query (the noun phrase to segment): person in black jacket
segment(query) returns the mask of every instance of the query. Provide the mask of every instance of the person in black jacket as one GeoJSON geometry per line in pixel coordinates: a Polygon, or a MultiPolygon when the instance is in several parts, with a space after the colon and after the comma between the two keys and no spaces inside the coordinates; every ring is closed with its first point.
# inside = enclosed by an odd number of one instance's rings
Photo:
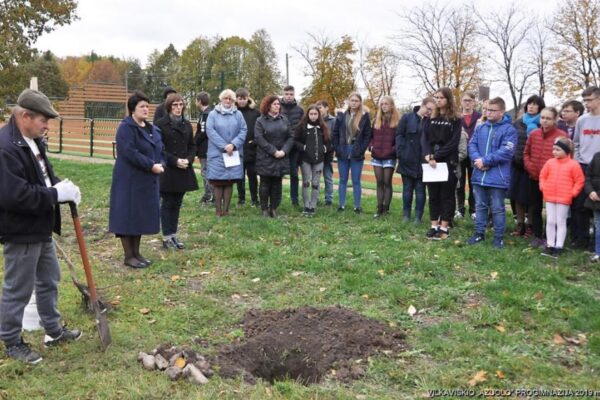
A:
{"type": "Polygon", "coordinates": [[[165,102],[168,96],[173,93],[177,93],[177,92],[174,88],[170,86],[166,86],[163,91],[163,102],[157,106],[157,107],[154,113],[153,120],[153,124],[156,125],[157,121],[161,119],[166,115],[167,115],[167,112],[165,108],[165,102]]]}
{"type": "Polygon", "coordinates": [[[583,193],[584,191],[585,199],[584,204],[587,209],[592,210],[594,214],[595,234],[595,239],[594,254],[590,259],[590,261],[596,263],[600,262],[600,152],[596,152],[586,170],[586,178],[583,193]]]}
{"type": "MultiPolygon", "coordinates": [[[[304,114],[303,110],[297,103],[295,96],[295,90],[293,86],[289,85],[283,88],[284,93],[280,100],[281,104],[281,112],[288,120],[294,132],[300,120],[304,114]]],[[[292,148],[291,153],[288,155],[290,163],[290,194],[292,205],[297,206],[299,203],[298,196],[299,178],[298,180],[299,157],[298,153],[292,148]]]]}
{"type": "Polygon", "coordinates": [[[319,111],[316,105],[312,105],[308,107],[305,115],[301,120],[297,128],[295,136],[295,146],[300,155],[302,176],[303,198],[304,208],[303,215],[308,216],[314,215],[317,202],[319,197],[320,183],[320,178],[323,170],[324,158],[331,144],[329,128],[323,120],[319,111]],[[309,189],[313,189],[309,196],[309,189]]]}
{"type": "MultiPolygon", "coordinates": [[[[333,203],[334,182],[333,177],[333,165],[334,151],[333,146],[329,146],[329,149],[326,153],[324,159],[323,173],[324,181],[324,191],[325,205],[330,207],[333,203]]],[[[326,123],[329,129],[330,136],[333,132],[335,121],[335,117],[329,113],[329,105],[326,100],[321,100],[316,103],[316,105],[320,112],[324,122],[326,123]]]]}
{"type": "Polygon", "coordinates": [[[192,165],[196,155],[196,147],[194,141],[192,124],[184,118],[185,102],[181,95],[175,93],[168,96],[165,103],[167,115],[158,121],[157,125],[161,130],[164,147],[166,166],[165,172],[160,176],[161,214],[161,222],[163,237],[163,248],[168,249],[184,249],[184,245],[177,237],[177,232],[179,216],[184,194],[189,191],[198,190],[197,180],[192,165]]]}
{"type": "Polygon", "coordinates": [[[211,110],[209,106],[210,100],[210,95],[206,92],[203,91],[198,94],[196,98],[196,104],[197,108],[200,112],[198,119],[196,133],[195,135],[196,153],[201,165],[201,174],[203,182],[204,193],[200,201],[203,204],[211,203],[214,202],[212,187],[209,181],[206,177],[207,167],[207,160],[208,138],[206,131],[206,121],[211,110]]]}
{"type": "Polygon", "coordinates": [[[358,214],[362,212],[361,201],[362,190],[361,187],[361,178],[365,155],[368,146],[371,138],[371,127],[370,116],[367,108],[362,105],[362,98],[359,93],[353,92],[348,98],[348,107],[346,111],[338,113],[335,122],[332,141],[334,146],[338,162],[339,182],[338,188],[339,196],[339,204],[338,211],[345,211],[347,183],[351,173],[354,201],[354,211],[358,214]]]}
{"type": "Polygon", "coordinates": [[[49,161],[42,140],[47,129],[49,119],[59,117],[46,96],[38,91],[28,89],[20,93],[8,124],[0,129],[0,241],[3,245],[4,273],[2,296],[0,303],[0,340],[4,341],[7,357],[33,364],[39,363],[43,358],[21,338],[23,312],[35,288],[37,300],[37,309],[45,332],[44,345],[49,346],[80,338],[81,331],[68,329],[60,323],[61,316],[57,308],[60,269],[52,237],[53,232],[60,234],[60,216],[59,203],[68,201],[78,204],[81,199],[80,189],[67,179],[61,181],[57,178],[49,161]]]}
{"type": "Polygon", "coordinates": [[[289,161],[288,156],[293,146],[293,135],[290,123],[286,117],[280,113],[281,105],[280,100],[277,96],[271,95],[263,99],[260,107],[261,115],[257,120],[255,128],[255,141],[257,145],[256,170],[260,177],[260,183],[259,194],[262,213],[264,217],[277,218],[277,209],[281,202],[282,194],[282,177],[289,172],[289,161]]]}
{"type": "Polygon", "coordinates": [[[431,168],[436,168],[437,162],[443,162],[447,164],[448,172],[448,180],[441,182],[431,182],[427,184],[429,195],[429,203],[431,227],[426,236],[430,239],[437,240],[443,240],[449,238],[449,225],[454,213],[457,178],[456,171],[458,164],[458,148],[462,126],[462,122],[456,107],[451,89],[447,88],[441,88],[434,95],[436,106],[431,117],[423,120],[423,134],[421,144],[424,158],[431,168]]]}
{"type": "MultiPolygon", "coordinates": [[[[256,109],[254,100],[250,98],[250,94],[248,90],[244,88],[240,88],[236,90],[236,105],[238,109],[242,114],[246,123],[248,129],[244,145],[243,154],[243,166],[248,179],[252,205],[253,207],[258,206],[258,181],[256,171],[256,144],[254,140],[254,130],[256,121],[260,116],[260,112],[256,109]]],[[[238,198],[238,205],[245,205],[245,179],[241,179],[237,184],[238,198]]]]}
{"type": "Polygon", "coordinates": [[[434,100],[430,96],[422,100],[421,105],[414,108],[413,112],[405,113],[401,119],[396,132],[396,150],[398,161],[397,172],[402,175],[403,215],[404,221],[409,221],[411,217],[411,213],[413,197],[413,191],[415,198],[415,223],[420,223],[424,212],[426,197],[425,185],[422,180],[422,165],[421,150],[422,122],[424,118],[429,118],[435,106],[434,100]]]}

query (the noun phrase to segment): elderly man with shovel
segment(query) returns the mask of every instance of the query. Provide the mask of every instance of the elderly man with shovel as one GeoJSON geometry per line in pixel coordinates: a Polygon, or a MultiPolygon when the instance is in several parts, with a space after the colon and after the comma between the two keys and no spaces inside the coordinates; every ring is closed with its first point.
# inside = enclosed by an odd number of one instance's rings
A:
{"type": "Polygon", "coordinates": [[[57,309],[58,285],[60,278],[60,270],[52,238],[52,231],[60,233],[60,219],[59,202],[79,202],[81,198],[79,188],[67,179],[60,182],[54,173],[41,140],[48,127],[48,119],[59,117],[46,96],[38,91],[27,89],[21,93],[7,125],[0,129],[0,241],[4,246],[4,281],[0,303],[0,338],[5,344],[7,357],[33,364],[39,363],[43,358],[21,338],[23,312],[35,288],[38,312],[45,332],[44,345],[49,346],[79,339],[82,331],[68,329],[60,323],[60,314],[57,309]]]}

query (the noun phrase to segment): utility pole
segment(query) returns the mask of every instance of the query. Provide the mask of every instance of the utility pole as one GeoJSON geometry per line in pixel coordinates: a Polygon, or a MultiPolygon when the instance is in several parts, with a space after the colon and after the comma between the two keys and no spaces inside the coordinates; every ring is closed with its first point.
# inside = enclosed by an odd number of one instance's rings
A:
{"type": "Polygon", "coordinates": [[[287,52],[286,55],[286,85],[289,86],[289,56],[287,52]]]}

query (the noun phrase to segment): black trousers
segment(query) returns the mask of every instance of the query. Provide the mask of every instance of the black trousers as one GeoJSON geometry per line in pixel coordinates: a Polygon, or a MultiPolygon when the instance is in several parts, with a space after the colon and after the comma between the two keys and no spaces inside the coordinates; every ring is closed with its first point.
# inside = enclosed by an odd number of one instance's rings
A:
{"type": "Polygon", "coordinates": [[[470,158],[467,157],[460,165],[461,171],[461,176],[459,181],[459,185],[456,196],[457,200],[457,210],[463,215],[465,215],[465,188],[467,181],[469,185],[468,210],[469,215],[475,213],[475,201],[473,193],[473,187],[471,181],[472,173],[473,169],[472,167],[470,158]]]}
{"type": "Polygon", "coordinates": [[[528,218],[533,228],[533,233],[536,238],[543,238],[543,221],[542,217],[543,201],[543,195],[539,188],[539,181],[530,178],[528,184],[529,205],[528,210],[528,218]]]}
{"type": "MultiPolygon", "coordinates": [[[[574,199],[571,208],[571,222],[570,220],[571,239],[576,245],[587,246],[589,242],[590,238],[589,232],[590,228],[590,219],[594,213],[585,207],[584,204],[586,197],[585,190],[582,190],[580,194],[574,199]]],[[[579,164],[583,170],[584,174],[587,168],[586,164],[579,164]]]]}
{"type": "MultiPolygon", "coordinates": [[[[243,163],[244,173],[248,178],[248,183],[250,192],[251,200],[254,203],[258,202],[258,181],[255,164],[254,162],[243,163]]],[[[238,181],[237,184],[238,202],[245,202],[245,178],[238,181]]]]}
{"type": "Polygon", "coordinates": [[[429,198],[430,220],[433,221],[440,219],[443,221],[451,221],[454,215],[456,196],[455,198],[457,179],[454,171],[450,170],[449,173],[448,181],[444,182],[433,182],[427,184],[429,198]]]}
{"type": "Polygon", "coordinates": [[[277,209],[281,202],[282,196],[282,177],[262,176],[261,174],[260,179],[260,183],[259,192],[261,208],[262,210],[273,209],[277,209]]]}

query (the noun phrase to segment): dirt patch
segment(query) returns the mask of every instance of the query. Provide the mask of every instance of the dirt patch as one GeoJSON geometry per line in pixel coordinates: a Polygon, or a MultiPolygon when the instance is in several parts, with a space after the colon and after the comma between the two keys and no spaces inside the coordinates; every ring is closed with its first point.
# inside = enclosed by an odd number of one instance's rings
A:
{"type": "Polygon", "coordinates": [[[304,308],[268,311],[250,310],[245,314],[243,323],[245,336],[245,342],[239,345],[224,347],[211,363],[218,365],[220,375],[227,378],[238,378],[241,374],[246,382],[253,383],[260,377],[270,382],[288,378],[307,384],[319,382],[322,377],[328,373],[334,378],[344,381],[358,378],[365,374],[358,360],[364,360],[380,351],[400,352],[406,348],[404,342],[405,334],[378,321],[367,318],[345,308],[337,307],[322,309],[303,307],[304,308]]]}

